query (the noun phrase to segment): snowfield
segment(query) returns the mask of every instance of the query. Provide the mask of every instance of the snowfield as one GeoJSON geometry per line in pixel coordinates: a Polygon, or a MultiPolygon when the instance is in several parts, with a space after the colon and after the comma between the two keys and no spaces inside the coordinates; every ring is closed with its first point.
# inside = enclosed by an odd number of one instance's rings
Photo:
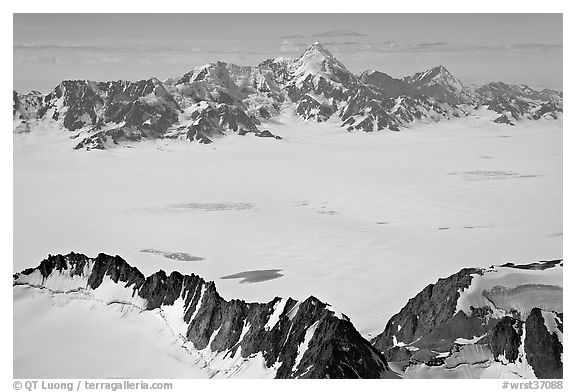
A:
{"type": "Polygon", "coordinates": [[[106,305],[81,293],[51,294],[48,290],[17,286],[14,290],[14,378],[59,378],[64,379],[73,377],[98,378],[208,378],[209,374],[200,358],[192,356],[183,348],[180,340],[172,334],[165,322],[152,312],[143,312],[129,305],[117,304],[106,305]]]}
{"type": "MultiPolygon", "coordinates": [[[[303,122],[289,112],[262,127],[283,138],[279,140],[231,134],[210,145],[164,140],[135,143],[104,151],[74,151],[73,133],[39,125],[29,133],[14,134],[14,271],[36,266],[49,254],[79,252],[95,257],[99,252],[118,254],[147,275],[160,269],[194,273],[214,282],[224,299],[241,298],[250,301],[268,301],[277,296],[300,299],[313,294],[347,316],[367,339],[382,331],[390,317],[426,285],[468,266],[485,267],[510,261],[520,263],[562,258],[562,121],[521,121],[515,126],[493,124],[484,111],[467,118],[413,126],[400,132],[350,133],[331,121],[325,123],[303,122]],[[282,270],[280,278],[245,283],[221,277],[259,270],[282,270]],[[181,260],[164,256],[182,253],[195,257],[181,260]]],[[[33,330],[19,330],[32,308],[37,310],[36,317],[51,321],[63,318],[66,307],[79,307],[66,315],[68,323],[84,327],[89,309],[85,302],[54,307],[53,315],[42,306],[55,300],[39,295],[38,301],[22,297],[15,298],[15,374],[29,352],[19,352],[19,336],[34,336],[33,330]]],[[[103,329],[134,330],[136,317],[128,314],[130,326],[120,327],[119,312],[90,312],[103,329]]],[[[128,343],[143,351],[138,339],[155,341],[148,350],[158,350],[165,342],[146,335],[157,330],[153,327],[133,335],[128,343]]],[[[192,368],[175,354],[166,365],[175,373],[192,368]]],[[[35,342],[34,350],[68,350],[42,342],[35,342]]],[[[145,363],[138,366],[147,375],[145,363]]]]}

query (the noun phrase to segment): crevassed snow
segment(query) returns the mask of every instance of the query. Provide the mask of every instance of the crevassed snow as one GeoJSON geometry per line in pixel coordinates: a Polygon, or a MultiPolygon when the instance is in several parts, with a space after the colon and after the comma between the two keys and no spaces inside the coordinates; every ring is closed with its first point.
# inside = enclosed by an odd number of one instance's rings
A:
{"type": "Polygon", "coordinates": [[[240,351],[239,349],[234,357],[227,357],[227,359],[222,359],[219,365],[221,370],[216,372],[212,377],[217,379],[222,378],[253,379],[271,379],[275,377],[277,368],[273,367],[269,368],[265,366],[265,360],[263,354],[259,352],[247,358],[243,358],[239,355],[240,351]]]}
{"type": "Polygon", "coordinates": [[[445,365],[430,367],[423,364],[411,366],[402,375],[406,378],[411,379],[415,378],[420,379],[516,379],[533,378],[525,376],[518,372],[518,368],[512,364],[505,365],[498,362],[492,362],[490,361],[483,364],[473,364],[475,365],[463,364],[449,370],[445,365]]]}
{"type": "Polygon", "coordinates": [[[82,274],[71,276],[70,270],[54,271],[49,275],[44,278],[38,269],[28,275],[21,274],[18,279],[18,284],[27,285],[34,287],[43,287],[48,288],[55,293],[66,293],[71,291],[86,290],[94,295],[101,301],[107,304],[114,303],[129,303],[142,309],[146,308],[146,300],[134,294],[134,290],[132,286],[126,288],[122,282],[116,283],[112,281],[108,275],[104,276],[100,285],[95,289],[88,289],[88,279],[92,266],[92,262],[88,262],[84,267],[82,274]]]}
{"type": "Polygon", "coordinates": [[[497,378],[516,379],[535,379],[536,377],[533,370],[527,361],[524,347],[525,329],[522,330],[522,340],[519,349],[518,359],[512,363],[507,361],[504,355],[500,355],[498,360],[494,360],[492,354],[489,349],[482,345],[471,344],[465,345],[460,348],[460,352],[455,353],[448,357],[445,364],[441,366],[427,366],[423,364],[408,367],[402,375],[406,378],[440,378],[445,379],[460,378],[472,378],[493,379],[497,378]]]}
{"type": "MultiPolygon", "coordinates": [[[[164,307],[160,310],[146,311],[128,302],[103,302],[92,290],[85,290],[62,293],[24,285],[14,287],[14,322],[18,327],[14,334],[14,350],[15,378],[67,378],[72,376],[91,378],[274,378],[277,368],[267,368],[261,352],[248,358],[242,358],[239,349],[233,357],[229,352],[216,353],[211,351],[210,345],[220,329],[214,331],[206,348],[197,351],[190,342],[184,339],[185,333],[182,329],[182,320],[177,317],[182,304],[180,299],[172,306],[164,307]],[[74,344],[66,344],[72,340],[74,344]]],[[[243,327],[241,339],[250,328],[249,323],[243,327]]]]}
{"type": "Polygon", "coordinates": [[[174,304],[169,306],[164,304],[158,311],[162,313],[162,315],[175,333],[176,333],[183,338],[187,335],[188,325],[184,320],[183,317],[186,311],[185,301],[180,295],[177,300],[175,300],[174,304]]]}
{"type": "Polygon", "coordinates": [[[459,348],[459,350],[454,352],[445,359],[445,367],[448,369],[452,369],[464,365],[480,365],[493,359],[493,355],[488,346],[484,345],[469,344],[459,348]]]}
{"type": "MultiPolygon", "coordinates": [[[[498,286],[510,289],[513,289],[523,285],[545,285],[563,287],[563,274],[562,267],[557,266],[543,270],[527,270],[508,267],[496,267],[485,270],[483,274],[474,274],[470,286],[461,292],[457,302],[456,313],[461,310],[469,315],[471,314],[470,307],[480,308],[486,306],[498,312],[493,303],[482,293],[493,289],[498,286]]],[[[522,298],[515,301],[514,305],[516,309],[520,311],[524,318],[535,305],[532,298],[526,297],[524,303],[522,298]]],[[[558,306],[560,311],[562,307],[561,302],[555,305],[550,303],[550,306],[558,306]]]]}
{"type": "Polygon", "coordinates": [[[119,284],[112,281],[108,276],[104,276],[101,284],[95,289],[89,290],[100,300],[107,304],[119,302],[120,303],[129,303],[141,309],[145,309],[146,307],[147,301],[134,293],[133,287],[126,287],[121,283],[119,284]]]}
{"type": "Polygon", "coordinates": [[[200,365],[196,359],[188,354],[181,346],[181,341],[175,337],[162,319],[152,312],[142,312],[133,306],[122,304],[105,305],[81,293],[55,294],[46,290],[17,285],[14,289],[14,344],[14,378],[145,378],[208,378],[209,374],[200,365]]]}
{"type": "Polygon", "coordinates": [[[39,270],[35,270],[29,275],[20,274],[18,279],[19,283],[23,283],[35,286],[49,286],[55,291],[67,291],[81,289],[87,287],[88,277],[91,271],[92,265],[92,261],[88,261],[85,265],[81,274],[75,275],[71,277],[70,270],[64,270],[60,271],[54,270],[48,277],[43,277],[39,270]]]}

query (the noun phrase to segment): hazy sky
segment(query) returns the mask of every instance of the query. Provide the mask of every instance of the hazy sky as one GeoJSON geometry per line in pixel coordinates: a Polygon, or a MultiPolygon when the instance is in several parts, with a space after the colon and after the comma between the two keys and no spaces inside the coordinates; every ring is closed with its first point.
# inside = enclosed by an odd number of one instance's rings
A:
{"type": "Polygon", "coordinates": [[[50,90],[64,79],[114,80],[123,79],[135,80],[155,76],[161,79],[182,75],[197,66],[219,60],[244,65],[255,65],[265,59],[279,56],[296,57],[312,42],[320,41],[355,74],[367,69],[376,69],[395,77],[401,77],[442,64],[466,84],[481,84],[491,81],[503,81],[511,83],[524,83],[537,88],[549,87],[562,90],[562,14],[14,14],[14,89],[23,92],[34,89],[44,91],[50,90]]]}

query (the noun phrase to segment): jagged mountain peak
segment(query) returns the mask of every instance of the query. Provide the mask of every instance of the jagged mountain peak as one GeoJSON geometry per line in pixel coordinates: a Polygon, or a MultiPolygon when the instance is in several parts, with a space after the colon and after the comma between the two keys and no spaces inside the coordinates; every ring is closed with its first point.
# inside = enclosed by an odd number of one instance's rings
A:
{"type": "Polygon", "coordinates": [[[371,69],[367,69],[369,70],[366,70],[357,75],[359,78],[363,77],[378,76],[390,77],[389,75],[384,72],[377,70],[371,69]]]}
{"type": "Polygon", "coordinates": [[[450,104],[470,104],[476,101],[476,98],[472,92],[443,65],[438,65],[426,71],[420,72],[402,79],[414,92],[425,95],[434,97],[450,104]]]}
{"type": "Polygon", "coordinates": [[[299,83],[311,75],[314,77],[323,77],[333,81],[345,84],[356,82],[356,77],[330,52],[321,44],[316,41],[310,45],[296,61],[291,66],[292,75],[297,79],[295,83],[299,83]]]}
{"type": "Polygon", "coordinates": [[[156,86],[163,86],[163,82],[159,79],[156,77],[153,76],[148,79],[148,80],[156,86]]]}
{"type": "Polygon", "coordinates": [[[201,66],[195,68],[189,72],[184,75],[178,82],[179,84],[189,82],[196,82],[204,80],[217,79],[222,79],[229,78],[227,67],[226,63],[219,61],[215,62],[211,62],[201,66]]]}
{"type": "Polygon", "coordinates": [[[318,41],[316,41],[311,44],[310,44],[306,50],[303,54],[303,55],[307,53],[308,52],[316,52],[328,57],[334,57],[331,52],[330,52],[318,41]]]}
{"type": "Polygon", "coordinates": [[[442,81],[461,84],[452,74],[446,67],[442,65],[438,65],[426,71],[417,73],[414,76],[410,77],[412,82],[424,83],[437,82],[442,81]]]}
{"type": "Polygon", "coordinates": [[[443,73],[450,74],[449,70],[443,65],[438,65],[430,69],[430,71],[438,73],[443,73]]]}

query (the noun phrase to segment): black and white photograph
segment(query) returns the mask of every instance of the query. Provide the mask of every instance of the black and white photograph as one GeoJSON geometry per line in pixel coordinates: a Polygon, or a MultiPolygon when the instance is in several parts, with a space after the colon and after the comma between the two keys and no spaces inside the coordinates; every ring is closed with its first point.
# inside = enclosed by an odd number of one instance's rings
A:
{"type": "MultiPolygon", "coordinates": [[[[156,379],[389,379],[397,389],[408,379],[498,379],[517,386],[519,381],[549,380],[538,389],[561,389],[564,374],[563,311],[563,18],[563,13],[331,13],[329,7],[322,13],[13,13],[12,202],[13,380],[86,379],[133,380],[156,379]]],[[[499,381],[492,389],[508,388],[499,381]]]]}

